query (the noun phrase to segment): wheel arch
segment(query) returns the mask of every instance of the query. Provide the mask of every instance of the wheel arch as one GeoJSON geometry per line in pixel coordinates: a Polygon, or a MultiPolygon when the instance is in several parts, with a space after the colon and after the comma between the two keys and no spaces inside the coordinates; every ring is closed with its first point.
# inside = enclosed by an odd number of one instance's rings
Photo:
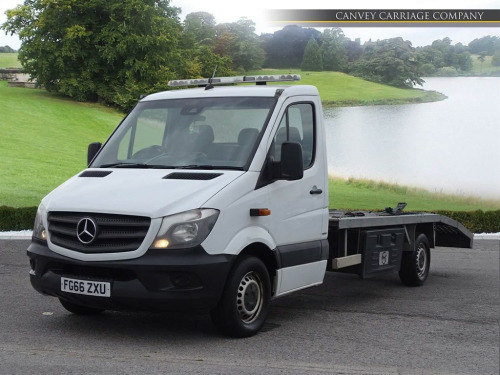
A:
{"type": "MultiPolygon", "coordinates": [[[[241,259],[246,256],[252,256],[257,258],[263,262],[268,272],[271,282],[272,289],[274,289],[274,283],[276,280],[278,272],[277,271],[281,266],[280,256],[276,250],[276,245],[273,239],[267,230],[259,226],[250,226],[244,228],[234,235],[225,247],[224,254],[234,255],[230,269],[232,270],[241,259]]],[[[212,244],[209,253],[215,253],[221,249],[212,244]]]]}
{"type": "Polygon", "coordinates": [[[419,224],[406,225],[405,228],[408,237],[405,238],[403,250],[405,252],[412,252],[415,248],[415,242],[420,234],[424,234],[428,241],[430,249],[435,247],[434,223],[423,223],[419,224]]]}
{"type": "Polygon", "coordinates": [[[415,230],[414,241],[416,240],[419,234],[424,234],[427,238],[429,245],[430,249],[435,247],[434,236],[434,223],[424,223],[422,224],[417,224],[415,230]]]}
{"type": "Polygon", "coordinates": [[[249,245],[242,250],[238,256],[238,258],[244,256],[253,256],[261,260],[265,265],[269,275],[272,284],[277,274],[277,270],[280,266],[280,261],[279,256],[277,252],[270,249],[269,247],[262,243],[257,242],[249,245]]]}

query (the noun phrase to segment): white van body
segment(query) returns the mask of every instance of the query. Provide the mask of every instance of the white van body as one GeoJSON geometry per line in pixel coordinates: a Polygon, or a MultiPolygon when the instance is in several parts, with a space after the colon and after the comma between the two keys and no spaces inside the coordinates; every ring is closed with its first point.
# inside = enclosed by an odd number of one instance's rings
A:
{"type": "MultiPolygon", "coordinates": [[[[173,90],[147,96],[128,114],[103,146],[98,143],[89,145],[89,167],[54,190],[42,200],[36,216],[32,242],[28,249],[31,283],[38,292],[57,297],[65,309],[77,314],[96,314],[106,310],[137,309],[210,310],[213,322],[223,333],[242,338],[257,333],[264,324],[271,299],[301,289],[321,284],[326,271],[352,272],[364,278],[390,271],[398,271],[404,285],[421,286],[430,272],[430,248],[436,246],[471,247],[473,235],[460,224],[444,216],[425,213],[403,213],[405,202],[381,212],[346,212],[328,209],[328,186],[326,150],[321,101],[317,89],[307,85],[268,85],[215,87],[206,80],[197,80],[204,88],[173,90]]],[[[280,81],[282,76],[214,79],[219,83],[280,81]]],[[[175,85],[194,83],[187,81],[175,85]]]]}
{"type": "MultiPolygon", "coordinates": [[[[221,273],[224,283],[232,264],[244,251],[258,252],[267,251],[269,259],[273,258],[271,274],[271,295],[275,297],[297,290],[322,283],[327,263],[328,207],[328,185],[324,130],[322,120],[322,108],[317,89],[312,86],[244,86],[173,90],[144,97],[117,129],[87,169],[62,184],[43,199],[39,209],[33,243],[29,251],[33,255],[40,251],[39,257],[32,256],[33,263],[58,259],[73,260],[72,264],[101,266],[139,259],[152,252],[166,254],[183,252],[177,248],[153,249],[164,219],[180,213],[209,209],[217,213],[217,219],[210,232],[199,245],[208,256],[224,255],[227,265],[221,273]],[[201,103],[204,98],[210,98],[210,103],[222,101],[266,101],[270,104],[263,123],[254,131],[245,125],[240,133],[259,133],[245,163],[233,169],[227,166],[220,169],[215,165],[206,166],[207,156],[201,165],[154,166],[150,168],[143,165],[115,164],[116,155],[108,167],[99,159],[106,150],[113,148],[112,141],[120,136],[120,145],[128,139],[130,149],[133,135],[120,135],[120,131],[142,106],[158,107],[158,103],[201,103]],[[81,243],[87,232],[96,237],[103,236],[93,218],[100,215],[117,215],[149,218],[150,224],[140,246],[126,251],[92,251],[92,243],[65,246],[64,232],[75,232],[81,243]],[[293,127],[297,137],[306,137],[305,132],[309,132],[309,152],[302,178],[293,180],[277,178],[263,179],[263,172],[269,162],[271,149],[275,147],[278,129],[292,127],[288,122],[302,123],[301,114],[307,111],[309,130],[293,127]],[[77,229],[52,229],[71,219],[77,229]],[[51,221],[58,213],[62,213],[64,218],[51,221]],[[77,219],[65,217],[74,213],[77,219]],[[96,233],[90,233],[96,227],[96,233]]],[[[44,280],[37,273],[37,265],[33,265],[32,282],[37,290],[54,295],[67,302],[98,307],[103,298],[112,299],[116,294],[119,281],[110,280],[109,297],[91,296],[60,289],[55,279],[73,280],[76,286],[79,279],[72,276],[52,275],[53,281],[44,280]]],[[[177,111],[178,121],[188,118],[196,119],[189,126],[197,130],[193,123],[206,120],[204,107],[194,105],[177,111]]],[[[214,125],[202,124],[199,129],[211,127],[216,136],[210,143],[216,148],[219,134],[225,134],[214,125]]],[[[220,289],[205,307],[213,308],[224,290],[220,289]]],[[[131,134],[138,131],[141,115],[137,115],[131,134]]],[[[225,143],[223,149],[232,153],[236,146],[225,143]]],[[[184,290],[185,295],[180,298],[179,307],[185,302],[188,291],[184,290]]],[[[171,293],[166,297],[175,308],[171,293]]],[[[183,272],[190,272],[189,265],[184,265],[183,272]]],[[[122,146],[116,146],[116,154],[121,153],[122,146]]],[[[217,159],[226,159],[219,150],[217,159]]],[[[44,277],[49,279],[48,273],[44,268],[44,277]]]]}

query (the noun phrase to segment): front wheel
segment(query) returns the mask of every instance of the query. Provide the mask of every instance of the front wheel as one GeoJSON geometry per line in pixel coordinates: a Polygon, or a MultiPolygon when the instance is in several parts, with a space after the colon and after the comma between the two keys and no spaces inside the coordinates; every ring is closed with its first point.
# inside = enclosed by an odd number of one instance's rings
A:
{"type": "Polygon", "coordinates": [[[211,317],[214,324],[221,332],[234,337],[248,337],[256,334],[262,327],[267,316],[270,298],[270,278],[266,267],[260,259],[253,257],[249,257],[245,256],[238,261],[229,274],[225,289],[221,299],[218,304],[211,312],[211,317]]]}
{"type": "Polygon", "coordinates": [[[402,256],[403,256],[399,275],[401,280],[405,285],[412,286],[422,286],[428,277],[430,266],[430,248],[428,238],[423,234],[419,234],[416,238],[413,251],[409,252],[403,252],[402,256]]]}

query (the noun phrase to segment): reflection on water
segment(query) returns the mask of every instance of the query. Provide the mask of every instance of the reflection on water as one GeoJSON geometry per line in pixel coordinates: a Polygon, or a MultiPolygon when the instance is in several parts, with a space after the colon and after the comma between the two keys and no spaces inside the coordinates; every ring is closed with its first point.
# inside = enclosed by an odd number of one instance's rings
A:
{"type": "Polygon", "coordinates": [[[329,168],[330,174],[343,177],[366,178],[419,187],[435,191],[500,199],[500,78],[461,77],[457,78],[427,78],[424,89],[440,91],[449,97],[445,101],[431,103],[402,105],[336,108],[324,108],[329,168]]]}

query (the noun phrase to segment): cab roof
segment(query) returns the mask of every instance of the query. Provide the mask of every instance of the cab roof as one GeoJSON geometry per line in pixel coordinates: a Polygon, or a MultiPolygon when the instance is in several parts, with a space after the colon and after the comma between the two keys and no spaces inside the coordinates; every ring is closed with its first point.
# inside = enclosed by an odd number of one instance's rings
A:
{"type": "Polygon", "coordinates": [[[210,89],[198,88],[171,90],[155,93],[147,96],[141,100],[141,102],[158,100],[175,99],[195,98],[218,97],[272,97],[277,95],[281,96],[285,95],[286,97],[303,95],[306,96],[319,96],[317,88],[311,85],[291,85],[287,86],[279,85],[256,85],[242,84],[233,86],[216,86],[210,89]]]}

